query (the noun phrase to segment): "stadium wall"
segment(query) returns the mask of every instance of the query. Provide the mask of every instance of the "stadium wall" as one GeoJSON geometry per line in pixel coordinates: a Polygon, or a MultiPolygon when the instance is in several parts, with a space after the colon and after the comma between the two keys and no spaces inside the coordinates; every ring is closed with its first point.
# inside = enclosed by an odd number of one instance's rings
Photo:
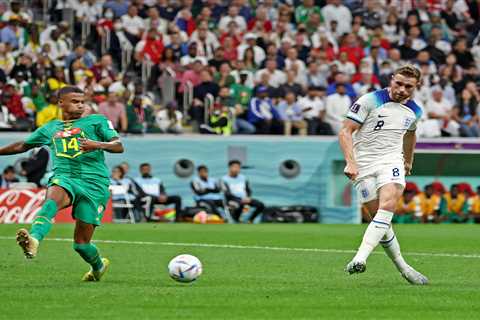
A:
{"type": "MultiPolygon", "coordinates": [[[[125,160],[131,165],[131,176],[136,176],[140,163],[147,162],[152,164],[154,175],[162,179],[169,194],[178,194],[184,199],[185,205],[193,205],[192,194],[189,185],[192,177],[183,178],[176,175],[174,171],[177,162],[182,159],[191,160],[195,166],[202,164],[209,166],[211,177],[220,177],[226,174],[228,161],[235,158],[245,160],[243,172],[249,179],[255,197],[260,199],[268,205],[308,205],[318,207],[321,215],[321,223],[357,223],[359,219],[359,210],[355,200],[355,195],[347,185],[348,181],[343,175],[342,156],[336,138],[304,138],[239,136],[229,137],[203,136],[162,136],[149,135],[141,137],[128,137],[122,138],[126,148],[126,153],[120,155],[112,154],[107,155],[107,163],[111,167],[125,160]],[[288,179],[282,176],[279,169],[282,163],[287,160],[294,160],[299,164],[300,172],[296,177],[288,179]]],[[[23,138],[23,134],[5,134],[0,136],[1,145],[23,138]]],[[[26,155],[0,157],[0,167],[3,168],[26,155]]]]}
{"type": "MultiPolygon", "coordinates": [[[[140,137],[131,136],[122,138],[126,148],[125,154],[107,154],[107,163],[111,167],[125,160],[131,165],[131,176],[136,177],[140,163],[147,162],[152,163],[154,175],[163,180],[169,194],[177,194],[183,197],[185,205],[193,205],[192,194],[189,185],[192,177],[180,177],[175,174],[175,168],[180,159],[191,160],[194,166],[205,164],[210,168],[210,176],[220,177],[226,174],[228,160],[240,158],[245,164],[243,172],[250,180],[254,195],[269,205],[310,205],[319,208],[322,223],[356,223],[360,221],[359,208],[355,193],[343,174],[343,157],[336,138],[330,137],[238,136],[227,137],[209,136],[187,136],[148,135],[140,137]],[[279,167],[287,160],[293,160],[298,163],[300,170],[298,176],[289,179],[282,176],[279,167]]],[[[420,142],[415,155],[414,175],[407,180],[417,183],[421,188],[434,180],[440,180],[447,188],[451,183],[470,182],[474,187],[480,184],[480,146],[465,144],[473,140],[455,140],[451,148],[444,145],[444,139],[426,143],[420,142]]],[[[0,135],[0,144],[3,145],[24,138],[24,134],[5,133],[0,135]]],[[[26,155],[0,157],[0,169],[14,162],[26,155]]]]}

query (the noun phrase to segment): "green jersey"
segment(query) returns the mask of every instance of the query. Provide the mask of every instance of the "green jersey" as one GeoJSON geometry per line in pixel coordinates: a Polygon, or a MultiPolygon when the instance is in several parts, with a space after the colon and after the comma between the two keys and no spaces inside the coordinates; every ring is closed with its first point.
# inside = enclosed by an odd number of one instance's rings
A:
{"type": "Polygon", "coordinates": [[[94,114],[81,118],[68,121],[53,120],[33,132],[25,141],[26,145],[41,146],[49,146],[53,164],[53,168],[54,174],[78,179],[100,178],[109,179],[109,171],[105,163],[104,150],[97,150],[89,152],[82,152],[80,148],[79,138],[84,138],[96,141],[107,142],[118,136],[111,123],[104,115],[94,114]]]}

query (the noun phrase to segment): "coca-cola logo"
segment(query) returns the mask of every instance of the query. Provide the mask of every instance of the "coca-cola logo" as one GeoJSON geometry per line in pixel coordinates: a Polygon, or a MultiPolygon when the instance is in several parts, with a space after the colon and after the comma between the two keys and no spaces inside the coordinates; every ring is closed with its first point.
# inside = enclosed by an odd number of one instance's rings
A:
{"type": "Polygon", "coordinates": [[[46,195],[46,189],[30,190],[21,190],[9,189],[7,190],[3,190],[0,194],[0,223],[32,223],[36,214],[40,210],[46,195]]]}

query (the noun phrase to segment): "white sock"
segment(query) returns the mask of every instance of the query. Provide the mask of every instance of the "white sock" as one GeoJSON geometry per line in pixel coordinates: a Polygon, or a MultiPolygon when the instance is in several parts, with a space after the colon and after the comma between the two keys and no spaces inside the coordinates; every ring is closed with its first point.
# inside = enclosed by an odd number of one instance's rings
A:
{"type": "Polygon", "coordinates": [[[373,219],[370,223],[366,230],[361,244],[358,250],[356,255],[353,260],[356,261],[366,261],[369,256],[373,251],[385,235],[390,228],[390,224],[393,216],[393,213],[385,210],[379,209],[373,219]]]}
{"type": "Polygon", "coordinates": [[[387,254],[392,261],[400,272],[405,270],[410,267],[406,262],[401,254],[400,247],[397,237],[396,237],[392,227],[391,226],[386,233],[384,237],[380,242],[384,249],[387,254]]]}

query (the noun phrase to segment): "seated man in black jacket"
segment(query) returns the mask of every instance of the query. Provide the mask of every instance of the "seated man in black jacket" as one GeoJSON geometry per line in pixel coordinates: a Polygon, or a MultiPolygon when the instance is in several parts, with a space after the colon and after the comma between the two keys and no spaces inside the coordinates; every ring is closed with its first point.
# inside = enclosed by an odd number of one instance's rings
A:
{"type": "Polygon", "coordinates": [[[208,177],[208,168],[204,165],[200,165],[197,169],[198,175],[199,176],[195,177],[191,183],[191,187],[194,194],[194,199],[198,207],[203,207],[210,213],[218,215],[219,217],[223,217],[219,211],[218,208],[223,207],[223,197],[218,179],[208,177]]]}

